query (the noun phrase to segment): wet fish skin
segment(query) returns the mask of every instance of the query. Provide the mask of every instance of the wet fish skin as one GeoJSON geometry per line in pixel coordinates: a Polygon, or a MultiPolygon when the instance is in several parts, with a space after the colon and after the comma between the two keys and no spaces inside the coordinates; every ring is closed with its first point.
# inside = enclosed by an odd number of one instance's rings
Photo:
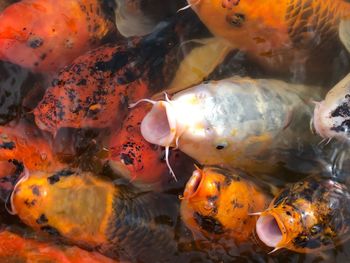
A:
{"type": "MultiPolygon", "coordinates": [[[[245,169],[251,172],[261,172],[265,169],[269,170],[276,165],[276,160],[280,160],[294,148],[297,140],[302,146],[315,145],[320,141],[309,131],[309,124],[312,114],[312,105],[311,101],[321,97],[322,93],[318,88],[291,84],[273,79],[256,79],[235,77],[227,79],[203,83],[176,94],[168,101],[157,101],[143,120],[141,126],[141,132],[145,139],[153,144],[176,147],[204,165],[215,165],[222,164],[245,169]]],[[[302,156],[304,149],[296,154],[302,156]]]]}
{"type": "Polygon", "coordinates": [[[173,228],[175,224],[178,211],[178,204],[176,197],[146,192],[141,192],[130,185],[116,184],[99,178],[88,172],[81,172],[67,168],[53,173],[41,172],[31,173],[28,178],[17,184],[14,191],[12,207],[22,221],[33,228],[48,233],[51,237],[62,238],[76,244],[98,249],[102,253],[113,258],[124,259],[141,259],[150,255],[162,258],[170,258],[176,247],[173,228]]]}
{"type": "Polygon", "coordinates": [[[99,1],[93,0],[88,0],[70,1],[64,0],[60,1],[48,0],[23,0],[7,7],[0,15],[0,58],[13,63],[30,69],[36,72],[54,72],[69,63],[75,58],[92,48],[97,47],[100,43],[101,39],[114,30],[114,24],[106,19],[103,15],[99,1]]]}
{"type": "Polygon", "coordinates": [[[349,229],[350,210],[348,204],[350,196],[349,187],[342,182],[338,182],[335,178],[328,178],[320,176],[313,176],[288,186],[279,193],[272,201],[268,209],[262,213],[257,223],[257,232],[259,237],[264,237],[264,229],[268,228],[270,223],[263,222],[264,218],[272,218],[275,220],[271,224],[280,229],[280,238],[273,248],[278,249],[284,248],[290,250],[300,253],[312,253],[333,248],[348,240],[350,236],[349,229]]]}
{"type": "Polygon", "coordinates": [[[0,260],[3,262],[33,262],[37,261],[56,262],[77,263],[81,262],[102,263],[112,263],[116,261],[103,256],[96,252],[89,252],[74,246],[71,247],[67,246],[60,246],[47,242],[40,242],[31,238],[24,238],[19,235],[6,231],[2,231],[0,234],[0,260]]]}
{"type": "Polygon", "coordinates": [[[328,0],[324,1],[312,0],[285,0],[277,2],[273,0],[261,1],[257,0],[239,1],[213,0],[188,0],[188,2],[202,21],[214,35],[225,38],[232,46],[248,53],[250,57],[269,71],[282,73],[290,72],[304,78],[311,73],[323,72],[321,65],[328,65],[341,46],[338,35],[340,21],[347,18],[350,13],[350,5],[347,1],[339,0],[328,0]]]}
{"type": "Polygon", "coordinates": [[[193,233],[195,237],[202,235],[207,238],[212,239],[226,238],[238,243],[247,242],[252,236],[257,218],[250,214],[261,211],[267,208],[268,204],[271,200],[269,194],[245,174],[236,170],[231,171],[226,169],[207,166],[202,169],[197,168],[188,182],[185,188],[183,197],[181,201],[181,218],[193,233]]]}

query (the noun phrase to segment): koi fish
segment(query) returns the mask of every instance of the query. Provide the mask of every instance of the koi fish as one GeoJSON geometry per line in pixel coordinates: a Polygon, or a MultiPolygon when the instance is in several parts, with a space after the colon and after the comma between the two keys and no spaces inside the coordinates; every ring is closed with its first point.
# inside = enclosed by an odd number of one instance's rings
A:
{"type": "Polygon", "coordinates": [[[16,65],[11,64],[6,62],[0,62],[0,103],[0,124],[3,125],[8,123],[12,120],[18,118],[21,114],[21,106],[23,100],[28,93],[33,87],[33,83],[36,83],[36,81],[33,74],[32,74],[27,70],[23,69],[16,65]]]}
{"type": "Polygon", "coordinates": [[[43,137],[40,132],[24,122],[23,122],[13,126],[0,126],[0,161],[5,162],[16,160],[23,163],[29,171],[40,170],[46,170],[51,171],[57,169],[62,166],[62,165],[53,151],[51,143],[47,138],[43,137]]]}
{"type": "Polygon", "coordinates": [[[140,125],[143,118],[150,109],[146,107],[136,107],[130,111],[123,123],[121,129],[117,132],[113,132],[109,146],[110,150],[109,163],[113,170],[119,174],[130,179],[134,182],[153,183],[160,182],[163,175],[167,174],[168,170],[161,147],[153,145],[146,141],[142,136],[140,130],[140,125]]]}
{"type": "Polygon", "coordinates": [[[54,244],[36,241],[35,239],[25,238],[8,231],[2,231],[0,234],[0,261],[5,262],[54,262],[77,263],[81,262],[100,263],[110,263],[117,262],[104,256],[103,256],[96,252],[89,252],[75,246],[71,247],[67,246],[59,246],[54,244]]]}
{"type": "Polygon", "coordinates": [[[349,239],[350,236],[349,229],[350,210],[348,205],[350,196],[349,188],[345,185],[332,179],[312,177],[291,185],[279,193],[271,203],[268,209],[262,212],[256,224],[256,229],[257,235],[262,242],[269,247],[272,247],[275,251],[283,248],[300,253],[306,253],[333,248],[349,239]]]}
{"type": "Polygon", "coordinates": [[[131,186],[124,183],[115,184],[111,182],[95,176],[89,172],[80,172],[66,168],[52,173],[42,172],[25,173],[15,186],[11,198],[12,211],[26,224],[36,230],[46,232],[52,237],[61,237],[72,243],[96,249],[101,253],[113,258],[141,261],[152,254],[152,260],[165,262],[176,252],[176,243],[174,239],[174,229],[178,212],[178,204],[176,196],[149,192],[142,192],[131,186]]]}
{"type": "Polygon", "coordinates": [[[339,31],[339,26],[342,20],[348,21],[350,13],[350,5],[347,1],[339,0],[330,0],[320,1],[316,0],[306,1],[286,0],[277,2],[273,0],[262,1],[256,0],[241,1],[231,0],[187,0],[189,4],[202,21],[215,36],[222,37],[234,48],[247,52],[251,58],[267,69],[278,72],[289,72],[296,73],[300,72],[305,68],[311,72],[320,70],[320,64],[328,65],[335,53],[339,51],[340,44],[338,35],[339,31]]]}
{"type": "Polygon", "coordinates": [[[186,185],[181,203],[181,218],[190,229],[196,234],[200,233],[209,238],[213,238],[224,237],[233,239],[237,242],[243,242],[248,240],[251,236],[255,228],[256,218],[249,214],[257,211],[261,211],[267,207],[270,200],[269,196],[256,184],[248,180],[239,172],[213,167],[207,167],[195,170],[186,185]]]}
{"type": "Polygon", "coordinates": [[[165,58],[177,42],[178,37],[173,30],[175,25],[171,24],[141,40],[135,38],[128,43],[121,43],[117,45],[106,45],[91,51],[79,57],[70,65],[64,68],[52,82],[52,86],[48,88],[43,98],[34,111],[36,125],[42,129],[50,132],[55,135],[61,127],[79,128],[104,128],[109,127],[124,118],[127,112],[129,100],[133,101],[156,92],[162,88],[165,82],[170,82],[172,74],[174,64],[166,63],[174,60],[165,58]],[[162,75],[161,72],[168,72],[162,75]]]}
{"type": "Polygon", "coordinates": [[[93,0],[80,0],[76,1],[64,0],[60,1],[48,0],[23,0],[8,7],[0,14],[0,59],[28,68],[36,72],[53,72],[69,63],[75,58],[84,53],[92,48],[97,47],[101,39],[113,30],[113,24],[104,17],[99,1],[93,0]]]}
{"type": "Polygon", "coordinates": [[[175,14],[180,7],[181,1],[177,1],[149,0],[115,0],[116,4],[115,16],[116,24],[118,30],[122,35],[126,37],[137,36],[141,36],[146,35],[150,33],[154,30],[158,23],[175,14]]]}
{"type": "Polygon", "coordinates": [[[171,100],[160,101],[142,100],[153,104],[151,111],[143,118],[141,125],[141,133],[148,142],[166,147],[177,147],[182,151],[202,164],[207,165],[223,164],[244,169],[253,172],[261,172],[264,167],[272,167],[284,157],[279,153],[289,151],[294,147],[296,141],[302,142],[304,139],[304,145],[311,145],[313,141],[317,144],[316,140],[310,131],[310,136],[304,131],[309,131],[309,122],[312,112],[312,105],[307,101],[317,99],[321,95],[312,88],[306,86],[290,84],[276,80],[233,77],[225,80],[207,82],[175,94],[171,100]]]}
{"type": "Polygon", "coordinates": [[[335,138],[341,141],[347,141],[349,137],[350,119],[350,94],[349,90],[350,86],[350,74],[349,74],[332,88],[328,93],[323,101],[317,102],[314,110],[313,123],[316,132],[322,137],[328,139],[335,138]]]}

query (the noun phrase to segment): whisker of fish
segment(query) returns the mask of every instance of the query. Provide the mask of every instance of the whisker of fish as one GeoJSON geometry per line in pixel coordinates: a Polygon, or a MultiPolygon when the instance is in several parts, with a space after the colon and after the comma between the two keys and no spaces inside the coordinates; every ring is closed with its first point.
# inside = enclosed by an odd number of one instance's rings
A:
{"type": "Polygon", "coordinates": [[[259,216],[264,212],[255,212],[253,213],[248,213],[249,216],[259,216]]]}
{"type": "Polygon", "coordinates": [[[275,248],[267,254],[270,254],[268,255],[272,254],[277,251],[281,249],[281,247],[277,247],[275,248]]]}
{"type": "Polygon", "coordinates": [[[179,13],[180,12],[188,9],[195,5],[196,5],[202,0],[198,0],[197,2],[193,4],[189,4],[182,8],[181,8],[176,12],[179,13]]]}

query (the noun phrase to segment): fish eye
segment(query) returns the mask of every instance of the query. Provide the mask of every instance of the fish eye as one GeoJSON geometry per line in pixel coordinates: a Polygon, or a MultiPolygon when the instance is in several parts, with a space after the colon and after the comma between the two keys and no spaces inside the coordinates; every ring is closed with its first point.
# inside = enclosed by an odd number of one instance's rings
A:
{"type": "Polygon", "coordinates": [[[218,150],[221,150],[227,147],[229,145],[225,142],[221,142],[223,143],[219,143],[216,145],[216,149],[218,150]]]}
{"type": "Polygon", "coordinates": [[[226,18],[227,22],[233,26],[237,27],[241,27],[243,23],[245,20],[245,15],[240,13],[234,13],[236,14],[228,15],[226,18]]]}

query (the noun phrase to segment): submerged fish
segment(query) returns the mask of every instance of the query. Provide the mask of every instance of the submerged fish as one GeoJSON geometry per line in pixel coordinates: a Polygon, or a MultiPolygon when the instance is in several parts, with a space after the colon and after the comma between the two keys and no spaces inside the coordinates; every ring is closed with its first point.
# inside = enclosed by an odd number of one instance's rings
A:
{"type": "Polygon", "coordinates": [[[350,5],[348,1],[338,0],[285,0],[276,2],[275,0],[244,0],[240,1],[234,0],[188,0],[189,4],[203,22],[215,36],[224,38],[232,47],[245,51],[256,61],[268,69],[281,72],[289,71],[298,72],[307,65],[309,70],[317,72],[321,64],[331,61],[335,51],[339,50],[340,44],[338,34],[340,24],[342,20],[348,20],[350,13],[350,5]]]}
{"type": "Polygon", "coordinates": [[[53,0],[23,0],[8,7],[0,14],[0,59],[8,61],[30,69],[37,72],[55,71],[71,62],[73,59],[99,44],[100,40],[113,30],[112,23],[104,17],[99,1],[93,0],[80,0],[76,1],[64,0],[57,1],[53,0]]]}
{"type": "MultiPolygon", "coordinates": [[[[252,171],[261,171],[262,167],[272,167],[286,155],[289,151],[295,147],[297,140],[300,145],[311,145],[313,136],[309,130],[309,122],[312,112],[312,105],[309,100],[317,100],[321,95],[316,88],[311,88],[306,86],[289,84],[278,80],[256,79],[234,77],[229,79],[204,83],[181,92],[174,95],[171,100],[159,101],[145,100],[154,104],[151,110],[144,118],[141,125],[141,132],[145,139],[151,143],[167,147],[176,147],[201,163],[207,165],[224,164],[252,171]]],[[[301,147],[298,153],[299,156],[305,149],[301,147]]]]}
{"type": "Polygon", "coordinates": [[[143,39],[135,39],[115,45],[109,44],[91,51],[75,59],[73,63],[63,69],[52,82],[52,86],[48,88],[43,98],[34,111],[36,125],[42,129],[55,134],[61,127],[80,128],[104,128],[109,127],[125,117],[128,107],[128,103],[149,95],[161,90],[172,77],[175,70],[172,50],[179,40],[176,30],[176,23],[172,23],[143,39]]]}
{"type": "Polygon", "coordinates": [[[34,239],[24,238],[8,231],[2,231],[0,234],[0,262],[53,262],[76,263],[84,262],[95,263],[110,263],[117,262],[104,256],[103,256],[96,252],[89,252],[75,246],[74,247],[64,246],[59,246],[56,244],[45,242],[40,242],[34,239]]]}
{"type": "Polygon", "coordinates": [[[152,255],[153,261],[170,259],[177,248],[174,238],[174,228],[178,211],[178,203],[175,196],[138,191],[130,185],[118,184],[99,178],[88,172],[80,172],[69,169],[65,169],[52,173],[42,172],[28,173],[22,177],[15,187],[11,198],[12,209],[24,223],[35,229],[46,232],[53,237],[62,237],[72,243],[94,248],[100,252],[111,257],[121,259],[132,259],[140,262],[152,255]]]}
{"type": "Polygon", "coordinates": [[[0,126],[0,161],[9,162],[15,160],[23,163],[29,171],[42,170],[52,171],[61,168],[62,165],[55,154],[52,148],[52,143],[39,132],[38,130],[24,122],[18,123],[20,124],[9,126],[0,126]]]}
{"type": "Polygon", "coordinates": [[[158,23],[170,16],[175,15],[178,9],[180,8],[183,1],[175,0],[171,1],[157,0],[115,0],[116,4],[115,16],[116,20],[116,25],[119,31],[122,35],[126,37],[135,36],[141,36],[146,35],[150,33],[154,30],[158,23]]]}
{"type": "Polygon", "coordinates": [[[335,138],[342,141],[348,141],[349,137],[350,123],[350,74],[349,74],[337,84],[329,91],[324,100],[316,104],[314,112],[313,121],[314,127],[317,133],[322,137],[328,139],[335,138]]]}
{"type": "Polygon", "coordinates": [[[302,181],[298,182],[288,187],[278,194],[271,203],[268,209],[261,213],[256,225],[256,232],[261,241],[266,245],[276,250],[283,248],[301,253],[306,253],[333,248],[338,245],[349,239],[350,235],[350,213],[349,204],[350,192],[347,186],[332,179],[312,177],[302,181]]]}
{"type": "Polygon", "coordinates": [[[185,188],[183,198],[181,202],[181,218],[196,236],[200,233],[209,238],[215,238],[224,237],[233,239],[237,242],[241,242],[246,241],[250,238],[255,227],[256,217],[249,214],[265,209],[268,205],[270,198],[259,186],[236,171],[229,171],[224,169],[213,167],[207,167],[194,171],[185,188]]]}
{"type": "Polygon", "coordinates": [[[119,174],[130,179],[134,182],[153,183],[160,182],[163,176],[169,172],[164,157],[164,152],[160,146],[152,145],[143,138],[140,131],[140,125],[142,120],[150,108],[144,107],[137,107],[132,109],[124,120],[120,130],[113,133],[109,145],[110,150],[109,163],[113,170],[119,174]]]}

